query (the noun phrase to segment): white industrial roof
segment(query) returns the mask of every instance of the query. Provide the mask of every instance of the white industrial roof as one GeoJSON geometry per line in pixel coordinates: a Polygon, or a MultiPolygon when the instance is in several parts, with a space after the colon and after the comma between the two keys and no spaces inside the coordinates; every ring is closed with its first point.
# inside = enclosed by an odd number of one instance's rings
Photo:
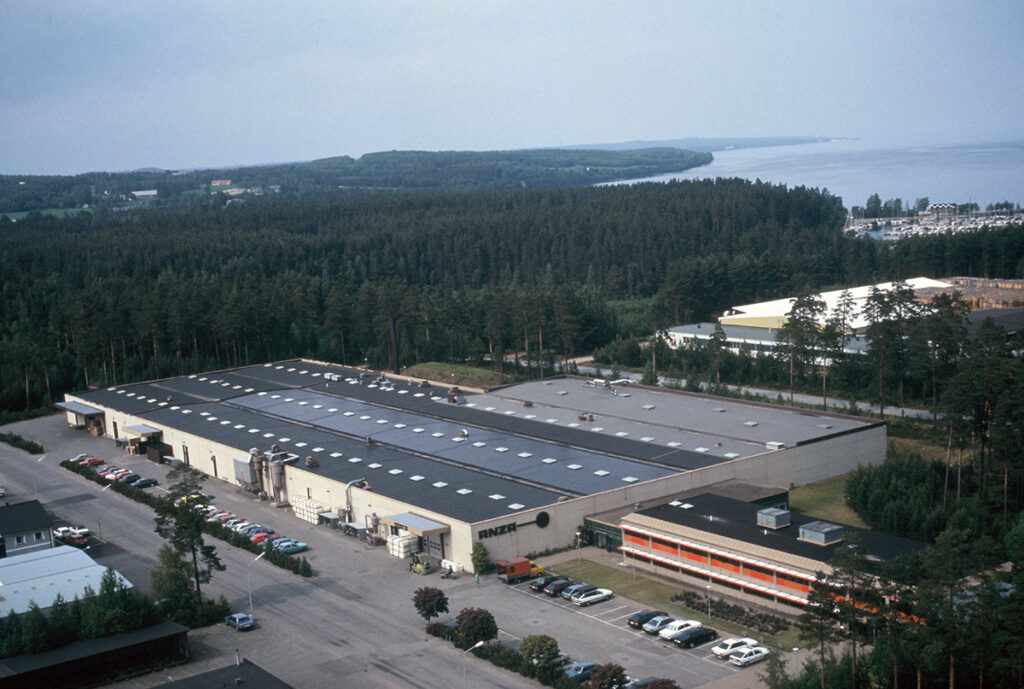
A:
{"type": "MultiPolygon", "coordinates": [[[[777,328],[784,323],[795,298],[781,299],[732,307],[719,319],[722,324],[740,325],[753,324],[763,325],[768,321],[775,321],[777,328]]],[[[895,283],[888,282],[820,293],[819,297],[825,302],[825,315],[826,319],[836,307],[844,291],[848,291],[854,302],[854,313],[850,327],[854,330],[860,330],[867,327],[869,323],[862,313],[865,304],[873,287],[879,291],[890,291],[895,283]]],[[[915,290],[930,288],[949,288],[954,286],[950,283],[923,277],[905,280],[906,285],[915,290]]]]}
{"type": "MultiPolygon", "coordinates": [[[[0,559],[0,608],[6,611],[13,610],[18,614],[26,612],[33,601],[43,609],[50,607],[58,593],[69,602],[77,596],[81,599],[87,586],[98,593],[106,568],[97,563],[83,551],[69,546],[59,546],[0,559]]],[[[129,588],[133,585],[119,573],[115,572],[117,579],[129,588]]]]}

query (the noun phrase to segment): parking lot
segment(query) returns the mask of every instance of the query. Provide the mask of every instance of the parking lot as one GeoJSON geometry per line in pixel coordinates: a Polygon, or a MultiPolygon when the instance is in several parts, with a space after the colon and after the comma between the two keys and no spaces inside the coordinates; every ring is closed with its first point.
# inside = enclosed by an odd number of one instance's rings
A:
{"type": "MultiPolygon", "coordinates": [[[[445,642],[426,635],[411,602],[414,590],[429,585],[446,591],[453,615],[465,607],[484,607],[494,615],[504,641],[515,641],[529,634],[549,633],[574,660],[619,663],[634,677],[656,676],[672,678],[684,689],[735,676],[739,686],[757,686],[757,668],[738,670],[710,655],[711,643],[688,651],[627,627],[625,618],[644,607],[618,597],[583,608],[528,590],[528,583],[509,586],[489,574],[476,585],[471,574],[452,580],[410,574],[407,562],[327,527],[312,525],[233,486],[211,479],[205,485],[215,504],[249,520],[268,525],[311,546],[304,554],[318,575],[308,581],[264,562],[254,562],[252,553],[215,542],[228,570],[216,573],[204,591],[213,596],[224,595],[237,611],[248,609],[247,573],[250,577],[258,627],[242,634],[222,626],[190,633],[197,662],[174,673],[176,677],[232,663],[235,650],[296,687],[337,687],[339,676],[352,677],[352,687],[449,687],[461,684],[464,665],[470,686],[537,687],[536,683],[463,654],[445,642]]],[[[5,429],[42,443],[48,451],[44,461],[0,444],[0,471],[11,501],[36,497],[53,513],[68,523],[86,525],[93,533],[89,551],[100,563],[116,568],[145,591],[161,540],[154,534],[153,511],[57,466],[60,460],[87,452],[161,482],[149,491],[165,491],[167,467],[120,451],[110,441],[67,428],[61,415],[9,425],[5,429]]],[[[151,674],[117,686],[146,688],[167,680],[151,674]]]]}

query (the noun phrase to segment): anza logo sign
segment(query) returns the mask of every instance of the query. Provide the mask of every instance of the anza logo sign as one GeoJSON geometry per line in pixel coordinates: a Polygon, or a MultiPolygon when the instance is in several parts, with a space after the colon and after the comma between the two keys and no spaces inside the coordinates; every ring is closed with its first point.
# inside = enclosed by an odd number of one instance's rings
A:
{"type": "Polygon", "coordinates": [[[478,539],[484,539],[496,536],[508,534],[516,531],[518,524],[512,523],[510,524],[479,530],[478,533],[478,539]]]}

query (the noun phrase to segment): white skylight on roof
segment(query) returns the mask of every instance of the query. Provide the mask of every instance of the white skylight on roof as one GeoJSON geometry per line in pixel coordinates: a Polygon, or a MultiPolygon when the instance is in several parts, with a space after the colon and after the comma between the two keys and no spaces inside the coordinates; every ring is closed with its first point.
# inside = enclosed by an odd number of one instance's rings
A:
{"type": "Polygon", "coordinates": [[[324,406],[321,404],[315,404],[311,407],[314,409],[320,409],[324,406]]]}
{"type": "Polygon", "coordinates": [[[305,447],[306,447],[308,443],[304,442],[297,442],[296,441],[295,446],[300,448],[305,447]]]}
{"type": "Polygon", "coordinates": [[[416,392],[415,394],[414,392],[414,397],[420,398],[425,396],[425,394],[421,392],[416,392]]]}
{"type": "Polygon", "coordinates": [[[558,423],[558,419],[556,418],[549,418],[545,420],[547,421],[546,422],[551,424],[558,423]]]}
{"type": "Polygon", "coordinates": [[[572,470],[578,470],[582,468],[582,465],[573,463],[575,464],[570,464],[565,468],[572,470]]]}
{"type": "Polygon", "coordinates": [[[463,436],[455,436],[451,438],[453,442],[463,442],[467,439],[463,436]]]}
{"type": "Polygon", "coordinates": [[[440,401],[443,399],[439,396],[433,396],[432,394],[431,399],[433,401],[440,401]]]}
{"type": "Polygon", "coordinates": [[[208,380],[208,378],[204,376],[205,377],[201,377],[197,380],[204,382],[208,380]]]}
{"type": "Polygon", "coordinates": [[[418,481],[416,482],[423,480],[425,477],[421,475],[414,475],[409,477],[411,481],[418,481]]]}
{"type": "Polygon", "coordinates": [[[154,398],[150,398],[147,400],[146,401],[151,404],[156,402],[156,399],[154,398]]]}
{"type": "Polygon", "coordinates": [[[268,363],[264,364],[264,367],[271,367],[272,365],[272,363],[268,363]]]}
{"type": "Polygon", "coordinates": [[[677,507],[681,505],[683,503],[682,502],[678,500],[674,500],[669,503],[667,503],[671,506],[677,507]]]}
{"type": "Polygon", "coordinates": [[[308,370],[303,370],[299,371],[299,373],[304,375],[308,373],[308,370]]]}
{"type": "Polygon", "coordinates": [[[158,405],[158,406],[163,407],[167,406],[168,403],[166,402],[160,402],[158,405]]]}
{"type": "Polygon", "coordinates": [[[645,410],[653,410],[656,406],[652,404],[646,404],[641,406],[641,408],[645,410]]]}
{"type": "Polygon", "coordinates": [[[417,427],[412,429],[412,432],[416,433],[420,433],[424,432],[425,429],[421,427],[417,427]]]}
{"type": "Polygon", "coordinates": [[[181,408],[177,405],[175,405],[170,407],[171,410],[177,410],[181,408]]]}
{"type": "Polygon", "coordinates": [[[408,425],[404,423],[397,423],[393,426],[397,429],[402,429],[404,428],[408,425]]]}
{"type": "Polygon", "coordinates": [[[563,396],[567,395],[568,393],[568,391],[561,390],[557,392],[558,395],[563,396]]]}
{"type": "Polygon", "coordinates": [[[680,443],[677,441],[671,441],[667,443],[667,446],[675,448],[680,446],[680,443]]]}
{"type": "Polygon", "coordinates": [[[404,389],[400,389],[399,391],[398,389],[398,394],[401,395],[408,394],[408,390],[404,389]]]}
{"type": "Polygon", "coordinates": [[[367,415],[363,414],[365,415],[360,415],[359,419],[362,420],[368,420],[372,417],[369,415],[367,415]]]}
{"type": "Polygon", "coordinates": [[[379,463],[374,462],[367,465],[369,469],[370,468],[373,469],[380,468],[382,465],[379,463]]]}
{"type": "Polygon", "coordinates": [[[754,427],[758,425],[758,421],[749,420],[747,421],[742,422],[745,426],[754,427]]]}
{"type": "Polygon", "coordinates": [[[469,408],[473,408],[477,406],[478,405],[474,402],[469,402],[464,405],[465,406],[469,408]]]}
{"type": "Polygon", "coordinates": [[[268,392],[264,391],[260,391],[260,392],[256,394],[259,396],[266,396],[268,392]]]}
{"type": "Polygon", "coordinates": [[[625,476],[627,477],[623,477],[622,481],[624,482],[631,483],[635,482],[638,480],[636,477],[630,476],[625,476]]]}
{"type": "Polygon", "coordinates": [[[337,410],[339,409],[331,407],[333,408],[329,408],[328,411],[330,413],[335,413],[339,411],[337,410]]]}
{"type": "Polygon", "coordinates": [[[278,365],[274,367],[276,371],[277,370],[281,370],[284,368],[283,365],[278,365]]]}
{"type": "Polygon", "coordinates": [[[262,437],[267,438],[273,438],[275,434],[267,432],[269,433],[264,433],[262,437]]]}
{"type": "Polygon", "coordinates": [[[506,415],[515,415],[517,411],[513,410],[508,410],[503,413],[506,415]]]}
{"type": "Polygon", "coordinates": [[[202,411],[201,413],[200,411],[200,416],[208,416],[209,414],[210,413],[206,411],[202,411]]]}
{"type": "Polygon", "coordinates": [[[216,421],[218,417],[213,416],[209,416],[205,419],[208,421],[216,421]]]}
{"type": "Polygon", "coordinates": [[[252,393],[254,390],[255,389],[250,387],[245,389],[244,392],[248,393],[252,393]]]}
{"type": "Polygon", "coordinates": [[[569,427],[574,428],[578,427],[581,425],[577,422],[570,422],[568,425],[569,427]]]}
{"type": "Polygon", "coordinates": [[[261,432],[259,430],[259,429],[254,428],[250,428],[248,432],[254,434],[261,432]]]}
{"type": "Polygon", "coordinates": [[[236,424],[232,427],[236,430],[240,430],[245,428],[246,427],[242,424],[236,424]]]}
{"type": "Polygon", "coordinates": [[[448,485],[447,483],[442,481],[432,483],[433,487],[440,488],[446,487],[448,485]]]}
{"type": "Polygon", "coordinates": [[[499,494],[495,493],[488,496],[490,499],[495,500],[501,500],[505,499],[506,496],[499,494]]]}
{"type": "Polygon", "coordinates": [[[370,389],[375,389],[379,386],[377,384],[373,383],[372,383],[367,386],[370,389]]]}
{"type": "Polygon", "coordinates": [[[354,415],[354,412],[350,411],[347,411],[343,412],[343,414],[344,416],[349,417],[354,415]]]}
{"type": "Polygon", "coordinates": [[[485,411],[494,411],[496,407],[490,406],[487,407],[485,407],[485,411]]]}
{"type": "Polygon", "coordinates": [[[679,506],[682,509],[689,509],[693,508],[693,505],[689,503],[685,503],[679,506]]]}
{"type": "Polygon", "coordinates": [[[298,401],[298,406],[305,406],[309,404],[308,401],[300,401],[299,403],[298,401]]]}
{"type": "Polygon", "coordinates": [[[380,425],[388,424],[390,422],[386,419],[379,419],[375,422],[380,425]]]}
{"type": "Polygon", "coordinates": [[[281,442],[290,442],[291,439],[288,437],[280,437],[279,440],[281,442]]]}
{"type": "Polygon", "coordinates": [[[523,418],[530,419],[535,419],[537,415],[533,414],[528,414],[523,418]]]}
{"type": "Polygon", "coordinates": [[[472,493],[473,491],[470,489],[463,488],[456,491],[456,492],[461,495],[467,495],[472,493]]]}
{"type": "Polygon", "coordinates": [[[503,453],[508,452],[509,448],[500,446],[495,448],[495,452],[499,453],[503,453]]]}
{"type": "Polygon", "coordinates": [[[439,438],[444,436],[444,433],[442,432],[435,432],[431,434],[433,436],[431,437],[439,438]]]}
{"type": "Polygon", "coordinates": [[[557,459],[549,457],[547,458],[541,459],[542,463],[548,464],[552,464],[557,462],[557,459]]]}
{"type": "Polygon", "coordinates": [[[532,456],[532,453],[523,451],[525,452],[521,452],[517,455],[521,458],[528,458],[532,456]]]}
{"type": "Polygon", "coordinates": [[[398,475],[404,472],[403,471],[402,469],[399,469],[395,468],[397,469],[392,469],[388,471],[389,474],[394,475],[398,475]]]}
{"type": "Polygon", "coordinates": [[[595,475],[600,477],[607,476],[610,472],[606,470],[598,470],[592,473],[595,475]]]}
{"type": "Polygon", "coordinates": [[[315,447],[311,449],[313,450],[311,451],[318,453],[323,451],[325,449],[322,447],[315,447]]]}
{"type": "Polygon", "coordinates": [[[287,372],[294,372],[296,369],[293,367],[291,367],[287,369],[287,372]]]}
{"type": "Polygon", "coordinates": [[[709,448],[705,447],[699,447],[695,448],[695,451],[701,453],[705,453],[709,451],[709,448]]]}
{"type": "Polygon", "coordinates": [[[352,457],[347,461],[354,464],[359,463],[363,461],[362,458],[358,457],[352,457]]]}
{"type": "Polygon", "coordinates": [[[241,389],[241,385],[236,385],[232,386],[232,389],[236,390],[241,389]]]}
{"type": "Polygon", "coordinates": [[[646,442],[650,442],[654,440],[654,437],[648,436],[643,436],[642,438],[641,436],[641,441],[646,442]]]}
{"type": "Polygon", "coordinates": [[[287,397],[282,400],[287,403],[293,402],[295,398],[287,397]]]}
{"type": "Polygon", "coordinates": [[[278,399],[282,396],[279,394],[273,394],[272,396],[271,394],[271,399],[278,399]]]}
{"type": "Polygon", "coordinates": [[[481,441],[477,441],[473,443],[473,446],[478,448],[485,447],[486,443],[481,441]]]}
{"type": "Polygon", "coordinates": [[[604,427],[598,426],[596,426],[591,428],[591,430],[595,432],[600,432],[604,430],[604,427]]]}
{"type": "Polygon", "coordinates": [[[330,455],[331,457],[336,458],[343,456],[343,453],[339,452],[332,452],[330,455]]]}
{"type": "Polygon", "coordinates": [[[508,505],[508,508],[514,510],[519,510],[524,508],[525,506],[523,504],[517,503],[512,503],[508,505]]]}
{"type": "Polygon", "coordinates": [[[726,458],[732,459],[739,456],[739,454],[734,452],[728,452],[724,454],[725,459],[726,458]]]}
{"type": "Polygon", "coordinates": [[[183,409],[181,410],[183,414],[191,414],[192,412],[192,410],[187,409],[183,409]]]}
{"type": "Polygon", "coordinates": [[[229,425],[232,423],[228,420],[222,420],[220,423],[220,425],[229,425]]]}
{"type": "Polygon", "coordinates": [[[614,434],[618,437],[624,437],[629,435],[629,433],[624,431],[619,431],[614,434]]]}
{"type": "MultiPolygon", "coordinates": [[[[119,389],[121,390],[117,390],[117,394],[124,394],[126,391],[123,389],[119,389]]],[[[134,394],[133,392],[132,394],[134,394]]]]}
{"type": "Polygon", "coordinates": [[[833,426],[830,424],[821,423],[823,424],[817,424],[818,429],[819,428],[826,429],[831,429],[833,426]]]}

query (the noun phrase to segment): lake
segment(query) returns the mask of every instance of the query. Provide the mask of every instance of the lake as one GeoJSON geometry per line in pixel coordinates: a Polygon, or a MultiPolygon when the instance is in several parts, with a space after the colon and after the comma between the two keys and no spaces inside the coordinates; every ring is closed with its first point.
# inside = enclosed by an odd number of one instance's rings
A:
{"type": "Polygon", "coordinates": [[[966,145],[922,146],[896,148],[860,141],[837,140],[823,143],[716,151],[712,164],[677,173],[670,173],[614,184],[723,177],[737,177],[793,186],[824,188],[842,198],[845,206],[864,206],[870,194],[878,193],[882,200],[902,198],[906,207],[922,196],[933,202],[977,203],[983,210],[989,203],[1005,201],[1024,203],[1024,141],[966,145]]]}

